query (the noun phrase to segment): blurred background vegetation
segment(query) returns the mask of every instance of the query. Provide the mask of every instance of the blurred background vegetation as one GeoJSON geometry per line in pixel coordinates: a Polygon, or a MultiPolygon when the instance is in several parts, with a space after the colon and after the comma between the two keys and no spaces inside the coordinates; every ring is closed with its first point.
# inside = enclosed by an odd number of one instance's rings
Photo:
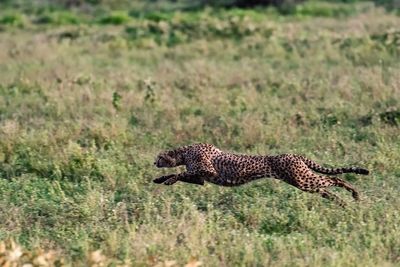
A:
{"type": "MultiPolygon", "coordinates": [[[[165,10],[190,10],[199,9],[207,7],[222,8],[250,8],[273,7],[283,12],[295,12],[295,6],[307,2],[319,2],[314,0],[170,0],[139,0],[134,1],[122,0],[0,0],[0,6],[3,8],[11,7],[20,8],[27,12],[43,12],[43,10],[55,10],[59,9],[63,10],[67,9],[80,10],[85,12],[92,11],[119,10],[129,10],[133,12],[141,12],[159,10],[157,11],[165,10]]],[[[400,8],[400,0],[372,0],[375,5],[383,6],[390,11],[395,11],[400,8]]],[[[337,3],[338,4],[347,3],[372,2],[369,0],[326,0],[321,2],[337,3]]]]}
{"type": "Polygon", "coordinates": [[[89,266],[182,266],[186,264],[212,266],[397,266],[400,260],[400,182],[400,21],[398,1],[219,1],[27,0],[0,0],[0,265],[13,264],[89,266]],[[153,184],[151,179],[171,171],[155,169],[152,163],[156,154],[162,150],[195,142],[210,142],[225,150],[253,154],[300,153],[326,166],[361,166],[372,170],[369,176],[343,175],[362,192],[362,200],[355,204],[346,192],[336,190],[350,205],[344,210],[316,195],[302,192],[283,182],[265,179],[237,188],[225,188],[207,184],[203,187],[181,183],[168,187],[153,184]]]}

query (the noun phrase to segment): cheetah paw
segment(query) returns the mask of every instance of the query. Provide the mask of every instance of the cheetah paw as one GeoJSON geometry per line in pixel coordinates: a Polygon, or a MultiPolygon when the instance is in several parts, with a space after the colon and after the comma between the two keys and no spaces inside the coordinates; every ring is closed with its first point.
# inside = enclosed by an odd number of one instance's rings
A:
{"type": "Polygon", "coordinates": [[[177,181],[176,177],[171,177],[173,178],[170,178],[164,182],[164,185],[172,185],[177,182],[177,181]]]}
{"type": "Polygon", "coordinates": [[[174,177],[174,175],[165,175],[167,176],[162,176],[153,180],[154,183],[161,184],[163,183],[172,177],[174,177]]]}

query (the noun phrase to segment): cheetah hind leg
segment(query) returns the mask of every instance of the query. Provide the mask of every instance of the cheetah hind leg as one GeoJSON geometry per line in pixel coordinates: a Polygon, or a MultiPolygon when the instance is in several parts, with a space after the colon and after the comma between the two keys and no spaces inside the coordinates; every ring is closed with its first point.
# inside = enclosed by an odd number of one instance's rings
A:
{"type": "Polygon", "coordinates": [[[346,207],[347,204],[343,201],[340,197],[324,188],[318,188],[316,192],[320,194],[322,197],[330,200],[335,202],[336,203],[340,206],[342,207],[346,207]]]}
{"type": "Polygon", "coordinates": [[[359,192],[349,183],[339,178],[333,177],[331,178],[330,178],[333,183],[334,186],[345,188],[347,191],[351,192],[354,199],[354,200],[358,201],[360,199],[359,196],[359,192]]]}

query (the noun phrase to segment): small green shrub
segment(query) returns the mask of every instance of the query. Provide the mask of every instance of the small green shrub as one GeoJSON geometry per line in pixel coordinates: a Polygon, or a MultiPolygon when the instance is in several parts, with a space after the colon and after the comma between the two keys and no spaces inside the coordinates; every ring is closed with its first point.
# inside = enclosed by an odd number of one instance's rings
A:
{"type": "Polygon", "coordinates": [[[260,35],[268,38],[272,35],[273,29],[269,26],[258,23],[245,16],[233,16],[219,17],[206,16],[202,18],[195,18],[190,16],[179,18],[173,18],[170,20],[161,20],[159,21],[147,20],[141,23],[127,26],[125,32],[127,33],[127,37],[133,40],[137,40],[143,38],[152,38],[159,44],[170,46],[173,46],[182,43],[202,39],[211,39],[216,38],[238,40],[245,38],[245,37],[259,34],[260,35]]]}
{"type": "Polygon", "coordinates": [[[62,25],[75,24],[79,24],[82,22],[80,17],[70,12],[65,11],[67,12],[53,12],[45,13],[37,17],[34,21],[35,23],[40,24],[45,24],[62,25]]]}
{"type": "Polygon", "coordinates": [[[2,15],[0,15],[0,24],[16,26],[20,27],[25,25],[26,24],[26,20],[25,16],[19,13],[12,12],[10,13],[6,13],[2,15]]]}
{"type": "Polygon", "coordinates": [[[148,12],[144,14],[143,18],[147,19],[148,20],[159,22],[160,21],[170,21],[173,17],[173,13],[165,12],[148,12]]]}
{"type": "Polygon", "coordinates": [[[295,15],[300,16],[326,17],[339,17],[348,16],[356,13],[357,11],[353,5],[335,3],[331,3],[317,2],[310,1],[296,6],[293,11],[295,15]]]}
{"type": "Polygon", "coordinates": [[[125,12],[113,12],[111,13],[106,15],[101,18],[100,17],[99,23],[104,24],[108,24],[119,25],[128,23],[131,19],[131,17],[125,12]]]}

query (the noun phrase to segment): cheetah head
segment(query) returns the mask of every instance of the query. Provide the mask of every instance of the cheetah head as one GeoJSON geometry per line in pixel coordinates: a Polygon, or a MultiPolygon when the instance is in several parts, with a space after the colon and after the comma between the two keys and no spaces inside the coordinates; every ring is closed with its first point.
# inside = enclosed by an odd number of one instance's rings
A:
{"type": "Polygon", "coordinates": [[[161,152],[156,158],[154,164],[157,168],[174,167],[178,165],[178,163],[177,159],[178,155],[173,151],[164,151],[166,152],[161,152]]]}

